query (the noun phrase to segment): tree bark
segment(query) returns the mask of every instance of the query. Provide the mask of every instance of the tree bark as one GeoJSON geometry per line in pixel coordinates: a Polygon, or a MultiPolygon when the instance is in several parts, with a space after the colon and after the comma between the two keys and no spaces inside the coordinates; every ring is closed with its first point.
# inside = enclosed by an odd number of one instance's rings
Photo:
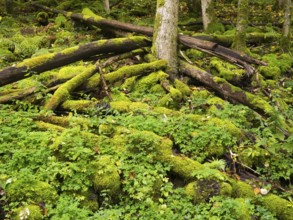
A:
{"type": "Polygon", "coordinates": [[[212,9],[210,8],[212,0],[201,0],[202,17],[203,21],[204,30],[206,31],[208,28],[208,27],[212,20],[211,16],[210,12],[211,14],[212,9]]]}
{"type": "Polygon", "coordinates": [[[290,50],[290,34],[291,16],[291,0],[284,0],[284,18],[283,31],[283,35],[281,41],[281,46],[285,52],[290,50]]]}
{"type": "Polygon", "coordinates": [[[110,12],[110,7],[109,0],[104,0],[104,8],[107,14],[111,13],[110,12]]]}
{"type": "Polygon", "coordinates": [[[178,71],[177,58],[177,34],[178,18],[178,14],[179,0],[163,0],[165,1],[157,0],[157,7],[155,23],[152,51],[154,55],[157,59],[161,59],[166,60],[170,69],[169,73],[173,79],[176,76],[178,71]]]}
{"type": "Polygon", "coordinates": [[[78,46],[72,47],[64,50],[60,52],[48,54],[28,59],[14,66],[8,67],[0,70],[0,86],[2,86],[28,77],[33,74],[37,74],[54,68],[60,67],[79,60],[86,59],[90,57],[98,54],[116,52],[124,52],[139,48],[140,47],[144,47],[149,45],[150,41],[144,37],[131,37],[129,38],[120,38],[108,40],[103,40],[89,43],[78,46]]]}
{"type": "Polygon", "coordinates": [[[248,12],[249,0],[238,0],[238,7],[237,22],[236,31],[235,35],[233,48],[238,51],[240,52],[244,52],[246,48],[246,30],[248,22],[248,12]]]}

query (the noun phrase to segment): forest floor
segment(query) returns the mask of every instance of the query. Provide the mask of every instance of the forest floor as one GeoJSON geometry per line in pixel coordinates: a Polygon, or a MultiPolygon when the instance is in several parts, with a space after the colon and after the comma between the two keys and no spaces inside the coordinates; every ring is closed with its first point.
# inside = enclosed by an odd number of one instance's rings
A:
{"type": "MultiPolygon", "coordinates": [[[[241,77],[247,73],[243,68],[207,53],[180,44],[180,59],[211,75],[221,88],[228,84],[234,92],[240,92],[251,98],[247,105],[238,103],[228,94],[224,94],[187,75],[182,71],[179,78],[173,81],[165,71],[166,63],[154,60],[150,53],[149,44],[117,54],[113,51],[98,54],[46,71],[24,73],[23,79],[5,85],[0,82],[0,131],[0,219],[244,219],[293,219],[293,100],[292,96],[293,82],[293,66],[292,51],[285,52],[278,46],[281,32],[282,12],[269,3],[255,3],[252,8],[248,33],[248,47],[245,54],[268,65],[252,65],[256,71],[249,79],[241,77]],[[81,80],[81,75],[89,77],[73,89],[72,82],[81,80]],[[56,94],[62,92],[60,99],[55,103],[56,94]]],[[[140,41],[142,37],[136,38],[130,33],[116,41],[113,33],[85,23],[72,20],[65,16],[43,11],[28,4],[21,4],[15,7],[13,14],[0,13],[0,72],[11,67],[16,68],[32,59],[56,53],[68,54],[76,46],[98,41],[101,46],[108,39],[113,39],[114,45],[133,39],[140,41]]],[[[79,13],[87,6],[100,16],[138,25],[152,26],[156,3],[128,0],[113,7],[110,15],[106,15],[99,1],[81,3],[66,1],[58,5],[58,9],[79,13]]],[[[201,19],[192,19],[186,4],[181,3],[179,33],[208,39],[230,48],[235,31],[236,5],[218,0],[217,15],[222,24],[214,34],[203,33],[201,25],[196,23],[201,19]]],[[[46,1],[46,5],[57,8],[53,1],[46,1]]]]}

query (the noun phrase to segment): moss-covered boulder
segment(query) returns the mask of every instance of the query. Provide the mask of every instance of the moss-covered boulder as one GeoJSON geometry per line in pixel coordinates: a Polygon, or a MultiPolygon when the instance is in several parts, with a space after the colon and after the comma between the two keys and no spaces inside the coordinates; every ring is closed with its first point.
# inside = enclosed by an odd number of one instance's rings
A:
{"type": "Polygon", "coordinates": [[[261,198],[260,199],[260,203],[269,210],[276,215],[278,219],[283,220],[293,220],[293,207],[292,203],[276,195],[270,194],[261,198]]]}
{"type": "Polygon", "coordinates": [[[225,182],[221,182],[214,179],[210,179],[208,178],[206,179],[201,179],[190,183],[185,186],[185,190],[186,194],[192,197],[194,202],[197,203],[204,202],[208,202],[211,197],[220,195],[229,197],[232,193],[232,188],[230,184],[225,182]]]}

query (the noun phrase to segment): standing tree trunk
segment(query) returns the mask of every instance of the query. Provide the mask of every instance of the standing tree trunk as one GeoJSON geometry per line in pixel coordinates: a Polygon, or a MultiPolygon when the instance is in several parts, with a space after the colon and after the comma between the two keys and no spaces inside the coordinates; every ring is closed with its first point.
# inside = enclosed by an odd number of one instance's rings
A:
{"type": "Polygon", "coordinates": [[[104,8],[107,14],[111,13],[110,12],[110,7],[109,0],[104,0],[104,8]]]}
{"type": "Polygon", "coordinates": [[[290,34],[291,16],[291,0],[285,0],[284,3],[284,18],[283,31],[283,35],[281,41],[281,46],[285,52],[290,50],[290,34]]]}
{"type": "Polygon", "coordinates": [[[214,0],[201,0],[202,17],[203,21],[204,31],[208,33],[213,33],[217,31],[224,32],[224,28],[223,24],[219,23],[215,15],[214,10],[215,12],[214,5],[214,0]]]}
{"type": "Polygon", "coordinates": [[[211,23],[212,17],[211,19],[211,14],[209,9],[211,5],[211,1],[213,0],[201,0],[202,17],[203,21],[203,26],[205,31],[207,30],[209,25],[211,23]]]}
{"type": "Polygon", "coordinates": [[[171,79],[175,77],[178,71],[177,52],[177,37],[178,14],[179,0],[157,0],[157,7],[155,23],[152,51],[156,58],[166,60],[170,68],[168,72],[170,75],[171,79]]]}
{"type": "Polygon", "coordinates": [[[248,22],[248,12],[249,0],[238,0],[238,6],[237,23],[236,30],[233,47],[236,50],[242,52],[244,52],[246,48],[246,30],[248,22]]]}

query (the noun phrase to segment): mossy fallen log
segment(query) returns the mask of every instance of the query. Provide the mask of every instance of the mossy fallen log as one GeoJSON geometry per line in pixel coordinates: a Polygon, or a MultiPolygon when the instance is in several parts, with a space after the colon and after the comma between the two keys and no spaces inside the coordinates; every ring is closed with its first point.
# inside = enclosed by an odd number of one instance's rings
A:
{"type": "MultiPolygon", "coordinates": [[[[193,38],[189,36],[183,35],[179,35],[179,40],[183,45],[197,49],[215,55],[219,56],[224,59],[230,62],[238,64],[244,67],[248,72],[250,74],[254,72],[254,68],[248,64],[267,65],[263,62],[255,59],[243,54],[237,52],[228,48],[221,46],[216,43],[208,41],[193,38]]],[[[153,36],[153,28],[141,26],[134,25],[114,20],[109,20],[97,15],[93,16],[89,9],[83,14],[79,13],[68,12],[60,10],[52,9],[42,5],[32,4],[35,6],[42,9],[55,13],[59,13],[69,18],[85,22],[91,25],[97,26],[103,28],[112,28],[119,29],[124,31],[133,32],[141,34],[148,36],[153,36]]]]}
{"type": "Polygon", "coordinates": [[[264,113],[267,115],[273,115],[274,111],[273,107],[265,100],[251,93],[245,91],[239,88],[234,86],[225,80],[225,79],[214,76],[207,72],[195,66],[189,64],[185,62],[181,61],[180,64],[180,68],[183,73],[193,78],[207,86],[211,88],[215,91],[221,94],[222,96],[230,101],[233,101],[247,106],[259,112],[264,113]]]}
{"type": "MultiPolygon", "coordinates": [[[[157,71],[162,69],[166,69],[167,65],[166,61],[160,60],[149,63],[146,63],[129,66],[124,66],[121,68],[117,70],[104,75],[106,82],[110,84],[115,82],[116,81],[133,76],[135,76],[157,71]]],[[[100,84],[101,83],[101,79],[100,74],[95,74],[87,80],[84,84],[80,89],[87,90],[93,90],[97,88],[100,84]]]]}
{"type": "Polygon", "coordinates": [[[53,110],[57,108],[59,104],[66,100],[66,99],[70,97],[70,95],[72,92],[74,90],[83,83],[98,70],[98,65],[96,64],[89,67],[84,71],[78,75],[68,81],[60,86],[54,93],[52,97],[47,101],[44,107],[45,109],[49,110],[53,110]]]}
{"type": "Polygon", "coordinates": [[[10,93],[0,97],[0,104],[2,104],[10,102],[15,99],[20,99],[34,93],[37,89],[36,87],[30,87],[32,88],[25,89],[18,91],[10,93]]]}
{"type": "MultiPolygon", "coordinates": [[[[281,35],[277,33],[269,33],[271,32],[265,33],[257,32],[253,32],[251,33],[246,33],[247,43],[249,44],[253,44],[268,43],[273,41],[277,41],[280,39],[281,35]]],[[[203,34],[200,34],[196,35],[191,36],[198,39],[206,40],[218,43],[219,44],[225,46],[231,46],[233,42],[234,38],[234,36],[233,34],[229,35],[223,35],[215,34],[209,35],[203,34]]]]}
{"type": "Polygon", "coordinates": [[[85,59],[98,54],[116,52],[120,52],[120,53],[133,50],[141,47],[145,47],[150,45],[150,41],[144,37],[130,37],[128,38],[120,38],[107,40],[103,40],[92,42],[78,46],[72,47],[59,52],[48,54],[43,55],[25,60],[22,62],[10,67],[5,68],[0,71],[0,86],[8,84],[30,76],[33,74],[37,74],[48,70],[66,65],[75,62],[79,60],[85,59]]]}

